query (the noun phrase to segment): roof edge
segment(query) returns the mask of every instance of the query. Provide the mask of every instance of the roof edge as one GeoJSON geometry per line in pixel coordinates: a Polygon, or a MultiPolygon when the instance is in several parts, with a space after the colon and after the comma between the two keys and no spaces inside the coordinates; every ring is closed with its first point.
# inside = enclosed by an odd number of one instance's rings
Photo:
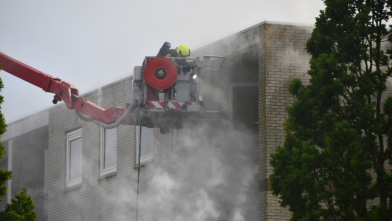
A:
{"type": "Polygon", "coordinates": [[[223,38],[212,42],[199,48],[195,49],[195,51],[200,50],[203,48],[208,47],[212,45],[230,38],[235,36],[246,32],[255,28],[266,24],[279,25],[284,25],[297,26],[310,27],[314,27],[314,24],[302,23],[283,22],[273,21],[265,21],[258,23],[240,31],[223,38]]]}

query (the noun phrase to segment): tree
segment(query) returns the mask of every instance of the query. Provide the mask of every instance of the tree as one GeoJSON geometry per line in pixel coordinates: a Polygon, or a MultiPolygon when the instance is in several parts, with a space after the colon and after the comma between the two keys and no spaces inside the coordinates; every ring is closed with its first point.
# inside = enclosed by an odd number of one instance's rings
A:
{"type": "MultiPolygon", "coordinates": [[[[12,202],[6,206],[6,210],[4,212],[0,212],[0,220],[12,220],[19,221],[26,220],[30,221],[35,220],[37,216],[34,210],[35,206],[33,200],[27,194],[27,189],[23,189],[19,194],[16,194],[15,199],[12,199],[12,202]]],[[[4,170],[0,168],[0,199],[6,195],[7,191],[6,181],[12,178],[12,171],[4,170]]],[[[1,111],[1,106],[4,100],[4,96],[0,95],[0,136],[4,134],[6,130],[7,125],[6,125],[4,117],[1,111]]],[[[0,141],[0,161],[5,153],[6,153],[4,147],[0,141]]],[[[4,86],[0,77],[0,92],[4,86]]],[[[0,71],[2,64],[0,62],[0,71]]]]}
{"type": "Polygon", "coordinates": [[[392,35],[386,24],[391,15],[392,0],[324,0],[326,7],[316,19],[316,25],[306,46],[307,51],[311,55],[309,75],[309,83],[306,87],[298,78],[292,81],[288,91],[296,98],[293,105],[287,107],[288,116],[285,126],[286,135],[283,146],[279,146],[271,156],[273,172],[270,177],[272,193],[279,197],[281,206],[287,206],[293,213],[291,220],[392,220],[392,159],[391,155],[392,137],[392,98],[386,96],[387,82],[392,72],[390,61],[392,57],[392,35]]]}
{"type": "Polygon", "coordinates": [[[20,193],[15,196],[15,199],[11,199],[12,203],[8,204],[5,211],[0,213],[0,220],[9,221],[7,220],[20,221],[32,221],[36,220],[37,216],[37,215],[34,210],[35,207],[33,201],[31,197],[27,195],[27,190],[25,187],[20,193]]]}
{"type": "MultiPolygon", "coordinates": [[[[1,198],[6,194],[7,188],[5,184],[6,181],[12,178],[12,173],[11,171],[7,171],[0,168],[0,198],[1,198]]],[[[6,131],[6,129],[7,125],[6,125],[4,117],[1,111],[1,106],[4,100],[4,98],[1,94],[0,97],[0,136],[4,134],[6,131]]],[[[4,147],[0,141],[0,160],[1,160],[3,155],[6,153],[4,147]]],[[[0,77],[0,91],[4,86],[0,77]]],[[[1,62],[0,64],[0,71],[1,69],[1,62]]]]}

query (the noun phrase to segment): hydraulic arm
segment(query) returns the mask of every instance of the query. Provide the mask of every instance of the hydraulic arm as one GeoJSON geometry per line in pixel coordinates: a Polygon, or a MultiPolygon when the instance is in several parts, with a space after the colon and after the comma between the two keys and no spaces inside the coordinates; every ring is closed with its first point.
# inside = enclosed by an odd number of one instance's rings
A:
{"type": "MultiPolygon", "coordinates": [[[[75,86],[58,78],[56,78],[31,67],[0,52],[0,64],[2,63],[1,69],[34,85],[41,88],[46,92],[55,93],[53,103],[57,103],[59,101],[64,101],[68,109],[74,109],[79,112],[87,115],[96,121],[101,122],[100,126],[117,126],[120,124],[130,124],[131,120],[129,113],[125,113],[125,109],[120,107],[115,106],[108,109],[104,109],[87,100],[86,98],[79,96],[79,90],[75,88],[75,86]],[[113,123],[109,125],[104,124],[113,123]]],[[[132,104],[131,108],[127,102],[126,106],[129,110],[127,112],[131,111],[137,107],[137,103],[132,104]]]]}
{"type": "Polygon", "coordinates": [[[135,125],[153,128],[159,127],[162,133],[168,133],[169,129],[173,128],[177,129],[194,125],[201,122],[201,118],[207,120],[212,118],[216,118],[220,111],[212,111],[205,108],[203,102],[200,98],[200,90],[202,79],[201,69],[209,71],[215,71],[219,69],[223,63],[224,58],[217,56],[205,56],[202,62],[200,58],[162,57],[146,57],[142,66],[135,67],[132,88],[132,104],[127,103],[125,108],[115,106],[105,110],[84,98],[79,95],[79,91],[73,85],[31,67],[0,52],[0,61],[3,70],[32,84],[43,89],[46,92],[55,93],[53,103],[55,104],[59,101],[64,101],[68,109],[74,109],[80,118],[86,121],[91,121],[105,128],[113,128],[122,124],[135,125]],[[218,69],[212,69],[206,65],[210,64],[210,59],[217,59],[221,61],[218,69]]]}

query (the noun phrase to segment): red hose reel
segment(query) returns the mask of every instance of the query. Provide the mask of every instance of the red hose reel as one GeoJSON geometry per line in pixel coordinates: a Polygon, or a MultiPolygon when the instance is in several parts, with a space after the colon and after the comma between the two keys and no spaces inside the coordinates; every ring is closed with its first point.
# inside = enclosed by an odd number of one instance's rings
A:
{"type": "Polygon", "coordinates": [[[153,88],[159,90],[165,90],[171,87],[176,81],[178,73],[177,74],[177,69],[173,62],[171,60],[164,57],[156,57],[148,62],[145,68],[144,73],[144,77],[147,83],[153,88]]]}

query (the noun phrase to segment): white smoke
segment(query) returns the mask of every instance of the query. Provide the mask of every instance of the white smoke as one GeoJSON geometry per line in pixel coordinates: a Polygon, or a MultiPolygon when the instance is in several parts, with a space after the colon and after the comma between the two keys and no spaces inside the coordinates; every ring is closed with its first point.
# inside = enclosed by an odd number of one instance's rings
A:
{"type": "Polygon", "coordinates": [[[232,221],[257,220],[258,212],[257,167],[257,163],[253,161],[251,154],[254,153],[249,138],[246,133],[222,128],[229,126],[226,124],[222,127],[209,127],[205,126],[190,130],[185,133],[180,133],[179,143],[173,161],[173,165],[163,166],[158,163],[153,163],[147,167],[152,167],[153,174],[147,191],[141,195],[138,207],[142,210],[149,210],[151,214],[140,218],[139,220],[159,220],[163,221],[202,220],[232,221]]]}

